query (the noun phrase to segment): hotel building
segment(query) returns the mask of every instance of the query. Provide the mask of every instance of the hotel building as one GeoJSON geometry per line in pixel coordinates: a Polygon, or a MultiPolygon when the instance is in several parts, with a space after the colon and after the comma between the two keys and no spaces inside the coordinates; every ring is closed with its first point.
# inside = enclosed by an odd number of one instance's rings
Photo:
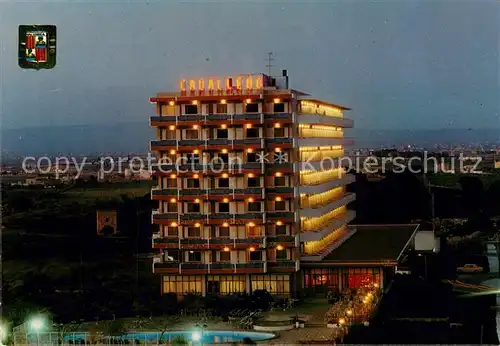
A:
{"type": "Polygon", "coordinates": [[[180,91],[159,93],[149,101],[156,105],[156,116],[150,118],[151,125],[157,129],[157,139],[151,142],[151,150],[157,154],[158,162],[152,172],[157,183],[150,195],[158,204],[151,217],[154,225],[153,247],[158,253],[153,262],[153,271],[162,277],[162,292],[214,294],[250,293],[258,289],[266,289],[272,294],[290,296],[310,282],[311,271],[302,271],[301,266],[314,267],[356,231],[346,225],[355,218],[355,212],[347,207],[355,199],[355,195],[346,191],[346,186],[355,179],[346,173],[336,160],[344,155],[344,147],[353,143],[344,136],[344,129],[353,127],[353,121],[343,116],[349,108],[316,99],[288,87],[288,77],[283,70],[283,76],[274,78],[261,74],[219,79],[180,80],[180,91]]]}

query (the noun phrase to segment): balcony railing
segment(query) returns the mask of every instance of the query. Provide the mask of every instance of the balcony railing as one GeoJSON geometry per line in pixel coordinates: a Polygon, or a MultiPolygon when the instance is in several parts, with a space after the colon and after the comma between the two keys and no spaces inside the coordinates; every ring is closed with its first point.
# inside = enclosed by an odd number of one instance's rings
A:
{"type": "Polygon", "coordinates": [[[165,122],[188,121],[214,121],[227,120],[232,122],[234,120],[256,120],[273,119],[288,120],[292,120],[293,117],[291,113],[240,113],[236,114],[206,114],[208,115],[200,114],[187,114],[175,116],[155,116],[151,117],[150,122],[165,122]]]}
{"type": "Polygon", "coordinates": [[[272,144],[290,144],[293,142],[293,138],[266,138],[266,142],[272,144]]]}
{"type": "Polygon", "coordinates": [[[267,270],[267,263],[262,261],[257,262],[243,263],[207,263],[185,262],[180,263],[178,262],[173,262],[153,263],[153,270],[164,269],[169,270],[169,272],[180,273],[188,273],[191,271],[200,271],[208,273],[217,273],[218,270],[226,272],[231,271],[234,273],[243,273],[248,272],[265,273],[267,270]]]}
{"type": "Polygon", "coordinates": [[[298,271],[299,269],[299,261],[291,260],[283,260],[277,259],[276,262],[268,261],[267,263],[268,269],[282,269],[287,270],[298,271]]]}
{"type": "MultiPolygon", "coordinates": [[[[192,171],[196,171],[200,172],[212,170],[235,170],[244,169],[261,170],[263,167],[262,163],[253,162],[249,162],[240,164],[236,163],[217,163],[217,162],[206,164],[192,163],[188,164],[184,163],[177,163],[174,162],[170,163],[160,163],[153,165],[153,170],[158,170],[162,172],[167,172],[169,173],[177,170],[183,172],[192,171]]],[[[266,164],[271,167],[275,164],[266,164]]],[[[291,168],[291,163],[286,167],[291,168]]]]}
{"type": "Polygon", "coordinates": [[[252,244],[259,245],[259,247],[266,247],[266,237],[259,237],[237,238],[205,238],[197,237],[199,238],[191,237],[187,238],[167,237],[158,237],[153,239],[153,245],[171,245],[188,248],[191,244],[196,246],[203,245],[207,247],[225,245],[232,246],[236,248],[240,245],[247,245],[252,244]]]}
{"type": "MultiPolygon", "coordinates": [[[[152,190],[152,195],[155,196],[191,196],[195,195],[199,196],[204,195],[213,195],[217,196],[224,195],[240,194],[247,195],[261,195],[264,188],[260,187],[249,187],[247,188],[236,189],[228,188],[202,189],[193,189],[189,188],[177,189],[172,189],[170,188],[158,190],[152,190]]],[[[276,191],[272,189],[266,190],[270,193],[293,193],[293,188],[284,188],[287,190],[282,190],[276,191]]]]}
{"type": "Polygon", "coordinates": [[[276,119],[291,120],[292,118],[292,114],[290,113],[265,113],[264,116],[265,119],[276,119]]]}

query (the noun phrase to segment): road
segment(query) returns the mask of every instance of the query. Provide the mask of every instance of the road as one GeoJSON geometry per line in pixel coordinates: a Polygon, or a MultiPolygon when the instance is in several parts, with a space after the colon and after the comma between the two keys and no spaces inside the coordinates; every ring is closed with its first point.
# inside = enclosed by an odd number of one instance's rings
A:
{"type": "Polygon", "coordinates": [[[487,254],[490,267],[490,273],[478,274],[465,274],[459,275],[458,280],[465,282],[484,285],[492,288],[498,290],[498,292],[496,295],[496,308],[497,314],[496,316],[497,334],[500,340],[500,274],[499,269],[500,267],[496,250],[494,245],[488,243],[487,248],[487,254]]]}

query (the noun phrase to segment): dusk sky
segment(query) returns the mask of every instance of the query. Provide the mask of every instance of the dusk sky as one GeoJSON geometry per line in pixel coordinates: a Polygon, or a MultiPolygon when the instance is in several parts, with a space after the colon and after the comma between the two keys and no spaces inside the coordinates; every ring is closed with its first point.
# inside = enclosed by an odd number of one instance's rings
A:
{"type": "Polygon", "coordinates": [[[278,75],[285,67],[289,71],[291,87],[352,108],[347,116],[355,119],[355,127],[376,129],[500,128],[500,78],[499,59],[500,3],[496,1],[307,1],[290,2],[279,1],[148,2],[140,1],[86,2],[0,3],[1,78],[2,128],[18,128],[28,126],[99,124],[121,122],[148,122],[155,109],[147,100],[158,91],[177,90],[179,77],[212,76],[266,71],[267,52],[275,52],[274,71],[278,75]],[[22,24],[55,24],[58,31],[58,47],[57,66],[52,70],[22,70],[17,62],[18,27],[22,24]]]}

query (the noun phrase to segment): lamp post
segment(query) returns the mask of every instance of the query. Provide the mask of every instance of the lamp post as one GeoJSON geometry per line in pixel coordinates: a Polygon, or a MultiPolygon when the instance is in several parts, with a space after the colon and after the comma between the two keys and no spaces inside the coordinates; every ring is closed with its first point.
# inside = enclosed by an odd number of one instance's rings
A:
{"type": "Polygon", "coordinates": [[[192,336],[192,340],[194,341],[198,341],[203,345],[204,328],[208,327],[207,326],[207,325],[198,323],[198,324],[195,325],[200,329],[200,332],[197,331],[193,332],[192,336]]]}
{"type": "Polygon", "coordinates": [[[29,327],[32,331],[36,332],[37,340],[37,346],[39,346],[39,335],[40,331],[44,328],[45,323],[44,319],[40,316],[34,316],[36,317],[32,317],[29,322],[29,327]]]}
{"type": "Polygon", "coordinates": [[[5,325],[0,325],[0,346],[4,346],[3,342],[7,339],[7,326],[5,325]]]}

